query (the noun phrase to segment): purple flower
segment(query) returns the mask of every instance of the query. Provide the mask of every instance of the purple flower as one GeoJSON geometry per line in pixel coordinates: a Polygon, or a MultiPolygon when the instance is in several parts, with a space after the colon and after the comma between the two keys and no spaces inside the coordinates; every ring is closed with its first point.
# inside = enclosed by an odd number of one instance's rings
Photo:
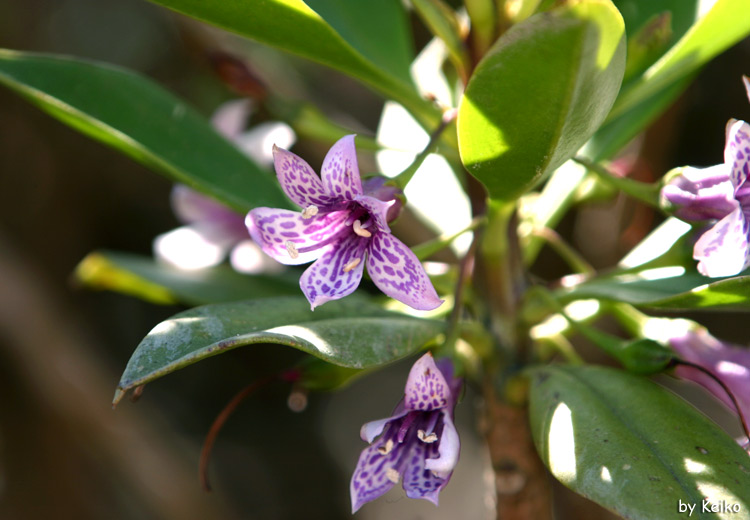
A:
{"type": "Polygon", "coordinates": [[[365,264],[372,281],[386,294],[418,310],[433,310],[442,303],[418,259],[409,248],[391,234],[388,222],[393,216],[396,190],[377,181],[363,184],[360,180],[353,135],[349,135],[335,143],[324,159],[321,179],[304,160],[289,151],[274,146],[274,160],[276,173],[283,190],[292,201],[301,208],[302,212],[260,207],[247,214],[246,224],[253,238],[269,256],[284,264],[301,264],[316,260],[300,277],[300,287],[313,308],[328,301],[341,298],[353,292],[361,281],[365,264]]]}
{"type": "Polygon", "coordinates": [[[404,397],[395,409],[391,417],[367,423],[361,428],[361,438],[370,444],[361,454],[350,484],[350,489],[353,513],[363,505],[383,495],[400,481],[408,497],[426,499],[437,505],[439,493],[448,482],[459,458],[460,442],[453,421],[453,414],[457,396],[461,386],[461,379],[453,377],[453,368],[449,359],[443,359],[436,363],[428,352],[413,365],[406,384],[404,397]]]}
{"type": "Polygon", "coordinates": [[[705,276],[715,277],[736,275],[750,265],[750,250],[748,246],[750,229],[750,185],[747,181],[750,174],[750,125],[742,121],[730,121],[727,130],[727,137],[724,155],[724,164],[702,170],[688,170],[664,187],[663,195],[669,202],[682,207],[678,210],[688,219],[719,218],[718,222],[705,232],[695,244],[693,256],[698,262],[698,271],[705,276]]]}
{"type": "Polygon", "coordinates": [[[677,174],[673,176],[669,174],[661,191],[662,205],[667,207],[678,218],[688,221],[719,220],[730,214],[738,206],[734,197],[734,187],[730,180],[728,170],[723,163],[709,168],[698,168],[688,167],[672,170],[677,174]]]}
{"type": "Polygon", "coordinates": [[[670,344],[683,360],[698,366],[713,375],[715,379],[705,372],[687,365],[678,365],[674,371],[677,376],[698,383],[738,414],[746,428],[750,419],[750,349],[722,342],[712,336],[703,328],[686,332],[681,336],[670,339],[670,344]],[[729,395],[717,380],[721,381],[733,396],[729,395]]]}

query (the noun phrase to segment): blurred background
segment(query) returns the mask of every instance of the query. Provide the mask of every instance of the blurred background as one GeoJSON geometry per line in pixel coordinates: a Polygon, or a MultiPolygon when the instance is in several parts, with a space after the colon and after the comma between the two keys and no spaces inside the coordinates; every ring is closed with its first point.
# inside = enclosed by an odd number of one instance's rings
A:
{"type": "MultiPolygon", "coordinates": [[[[112,249],[150,255],[153,237],[179,225],[169,206],[170,181],[70,129],[0,87],[0,518],[150,519],[193,518],[324,519],[349,518],[348,482],[362,444],[358,435],[361,423],[388,415],[402,393],[409,360],[363,378],[336,394],[311,396],[303,413],[292,412],[286,404],[291,388],[278,383],[264,387],[239,407],[219,436],[209,467],[214,491],[202,492],[197,472],[201,446],[212,421],[236,392],[255,380],[293,364],[300,355],[277,347],[243,348],[199,363],[149,385],[136,405],[126,400],[114,412],[109,405],[120,374],[136,345],[154,325],[183,308],[154,305],[116,293],[92,292],[76,286],[71,276],[78,262],[93,249],[112,249]]],[[[220,103],[235,96],[220,81],[210,65],[209,54],[219,48],[242,48],[274,89],[315,103],[334,119],[366,135],[375,135],[383,101],[352,81],[331,71],[222,35],[141,0],[0,0],[0,47],[75,55],[124,66],[147,74],[209,116],[220,103]]],[[[650,130],[632,174],[647,181],[678,165],[708,166],[723,161],[724,125],[729,117],[750,120],[750,108],[740,77],[750,73],[750,40],[745,40],[707,66],[686,93],[650,130]]],[[[462,460],[437,509],[427,502],[406,501],[400,491],[362,509],[360,518],[489,518],[492,505],[492,475],[487,473],[486,456],[475,433],[477,397],[469,390],[457,414],[463,443],[462,460]]],[[[580,207],[560,227],[598,268],[612,265],[658,221],[659,217],[624,198],[580,207]]],[[[749,343],[740,315],[693,315],[717,336],[738,343],[749,343]]],[[[560,505],[576,518],[604,518],[585,501],[561,493],[560,505]]],[[[302,141],[294,149],[317,169],[328,145],[302,141]]],[[[547,280],[564,273],[553,254],[543,254],[533,270],[547,280]]],[[[731,426],[726,413],[714,402],[689,389],[709,413],[731,426]]],[[[363,171],[374,171],[372,154],[362,153],[363,171]]],[[[428,37],[415,23],[415,31],[423,44],[428,37]]]]}

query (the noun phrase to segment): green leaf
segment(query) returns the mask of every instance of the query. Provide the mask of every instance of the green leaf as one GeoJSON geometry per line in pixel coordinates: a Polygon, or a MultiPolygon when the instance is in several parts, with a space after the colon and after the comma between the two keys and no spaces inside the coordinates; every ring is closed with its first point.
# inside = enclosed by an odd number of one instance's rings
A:
{"type": "Polygon", "coordinates": [[[466,169],[486,186],[492,198],[507,200],[514,199],[531,188],[568,159],[592,136],[607,115],[618,92],[624,71],[625,55],[624,24],[616,8],[607,0],[587,0],[574,5],[535,15],[507,31],[495,44],[477,67],[464,95],[458,115],[459,150],[466,169]]]}
{"type": "Polygon", "coordinates": [[[605,367],[554,365],[531,370],[530,421],[535,444],[542,459],[554,476],[569,488],[626,518],[648,520],[675,519],[679,501],[698,505],[691,518],[707,519],[735,517],[701,512],[701,502],[706,498],[712,503],[738,504],[744,513],[750,508],[750,460],[742,448],[715,424],[677,396],[644,378],[605,367]]]}
{"type": "Polygon", "coordinates": [[[203,0],[152,0],[153,2],[268,45],[302,56],[358,78],[377,91],[400,102],[425,124],[436,125],[441,115],[429,103],[418,95],[409,78],[408,65],[412,61],[408,24],[400,0],[379,0],[375,2],[364,0],[310,0],[307,4],[301,0],[225,0],[210,2],[203,0]]]}
{"type": "Polygon", "coordinates": [[[603,277],[560,291],[561,298],[563,302],[579,299],[593,298],[610,301],[628,303],[642,307],[667,310],[712,309],[750,310],[750,275],[721,279],[705,277],[696,272],[686,272],[682,266],[671,266],[632,272],[627,274],[603,277]]]}
{"type": "Polygon", "coordinates": [[[91,289],[116,291],[138,297],[151,302],[161,304],[183,303],[190,305],[197,305],[275,296],[300,294],[297,272],[286,276],[248,275],[238,273],[226,266],[189,271],[173,268],[156,262],[152,258],[128,253],[103,251],[89,254],[78,265],[75,272],[76,280],[91,289]]]}
{"type": "Polygon", "coordinates": [[[174,180],[201,191],[242,212],[257,206],[290,207],[280,188],[274,176],[262,170],[235,147],[214,131],[205,119],[182,101],[147,78],[123,69],[93,62],[56,56],[0,50],[0,83],[4,84],[67,125],[126,154],[174,180]]]}
{"type": "Polygon", "coordinates": [[[668,10],[672,13],[672,26],[674,39],[679,38],[661,57],[641,74],[624,85],[604,126],[595,135],[585,153],[594,160],[610,158],[665,110],[687,86],[703,65],[750,33],[750,18],[747,14],[748,7],[747,0],[717,0],[708,13],[701,12],[701,4],[707,4],[696,0],[657,0],[646,2],[631,0],[623,0],[616,2],[621,9],[629,34],[638,29],[649,16],[668,10]]]}
{"type": "Polygon", "coordinates": [[[345,367],[362,369],[377,366],[397,360],[416,352],[443,330],[444,322],[417,318],[383,310],[381,307],[351,296],[345,301],[331,301],[311,312],[308,301],[300,297],[277,297],[249,301],[204,306],[180,313],[156,326],[143,340],[133,354],[122,376],[115,399],[115,403],[129,390],[208,357],[223,353],[238,347],[261,343],[280,344],[296,348],[328,362],[345,367]]]}

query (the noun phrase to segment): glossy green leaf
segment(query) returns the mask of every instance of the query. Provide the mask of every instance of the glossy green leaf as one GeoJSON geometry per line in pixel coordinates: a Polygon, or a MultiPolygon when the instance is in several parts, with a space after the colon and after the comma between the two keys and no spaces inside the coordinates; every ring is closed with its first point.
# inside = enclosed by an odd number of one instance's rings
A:
{"type": "Polygon", "coordinates": [[[195,270],[182,270],[161,264],[148,257],[128,253],[104,251],[91,253],[80,262],[75,271],[76,280],[91,289],[110,290],[132,295],[154,303],[165,304],[183,303],[190,305],[199,305],[273,296],[299,295],[298,272],[275,276],[239,274],[227,266],[195,270]]]}
{"type": "Polygon", "coordinates": [[[384,310],[380,307],[355,297],[329,302],[313,311],[304,297],[276,297],[249,301],[204,306],[180,313],[156,326],[143,340],[133,354],[121,378],[115,400],[119,400],[126,391],[206,358],[243,346],[262,343],[281,344],[301,350],[325,361],[349,368],[367,368],[391,362],[416,352],[443,330],[444,322],[412,317],[384,310]]]}
{"type": "Polygon", "coordinates": [[[744,518],[750,508],[750,460],[747,453],[728,435],[715,424],[680,398],[645,378],[604,367],[554,365],[531,370],[530,421],[535,444],[542,459],[554,476],[569,488],[626,518],[645,520],[657,520],[688,516],[676,514],[679,502],[698,505],[691,518],[744,518]],[[724,502],[741,507],[741,515],[702,512],[701,504],[705,497],[712,503],[724,502]]]}
{"type": "Polygon", "coordinates": [[[89,136],[121,151],[160,173],[205,193],[242,212],[257,206],[290,207],[273,174],[261,169],[235,147],[212,129],[208,121],[179,99],[150,80],[133,72],[103,64],[64,57],[0,50],[0,81],[64,123],[89,136]]]}
{"type": "Polygon", "coordinates": [[[604,277],[586,282],[574,287],[561,291],[562,301],[591,298],[629,303],[642,307],[667,310],[712,309],[727,308],[739,310],[750,310],[750,275],[721,279],[705,277],[696,272],[686,272],[682,266],[672,266],[633,272],[623,275],[604,277]]]}
{"type": "Polygon", "coordinates": [[[587,150],[587,155],[597,160],[611,157],[664,111],[687,86],[698,71],[703,65],[750,33],[750,18],[747,14],[750,6],[746,0],[717,0],[707,13],[704,8],[711,4],[694,0],[657,0],[646,2],[631,0],[622,0],[615,3],[621,8],[629,33],[635,30],[650,16],[667,10],[671,12],[674,45],[666,49],[664,55],[640,75],[625,84],[604,126],[594,137],[587,150]]]}
{"type": "Polygon", "coordinates": [[[506,200],[515,198],[531,188],[568,159],[592,136],[607,115],[618,92],[624,69],[625,57],[624,24],[616,8],[607,0],[587,0],[573,5],[538,14],[511,28],[497,41],[477,67],[461,102],[458,119],[459,150],[466,169],[486,186],[491,197],[506,200]]]}
{"type": "Polygon", "coordinates": [[[429,102],[420,98],[409,79],[408,66],[412,58],[407,21],[400,0],[379,0],[375,2],[363,0],[310,0],[307,4],[301,0],[225,0],[210,2],[203,0],[152,0],[153,2],[255,40],[318,62],[360,79],[377,91],[400,102],[424,123],[437,124],[440,115],[429,102]]]}

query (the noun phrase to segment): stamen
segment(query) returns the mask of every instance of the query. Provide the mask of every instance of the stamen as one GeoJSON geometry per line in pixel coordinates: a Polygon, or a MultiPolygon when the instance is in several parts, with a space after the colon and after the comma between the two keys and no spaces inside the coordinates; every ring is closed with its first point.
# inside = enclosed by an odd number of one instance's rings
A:
{"type": "Polygon", "coordinates": [[[355,220],[353,223],[353,229],[356,234],[362,237],[368,238],[372,236],[372,233],[367,230],[363,228],[360,220],[355,220]]]}
{"type": "Polygon", "coordinates": [[[299,257],[299,252],[297,249],[295,243],[290,240],[286,240],[285,245],[286,249],[289,255],[292,259],[295,259],[299,257]]]}
{"type": "Polygon", "coordinates": [[[394,446],[394,441],[390,439],[389,438],[385,444],[385,445],[378,447],[378,452],[384,455],[386,455],[391,452],[394,446]]]}
{"type": "Polygon", "coordinates": [[[318,214],[319,208],[314,205],[310,205],[304,209],[301,215],[303,219],[308,219],[318,214]]]}
{"type": "Polygon", "coordinates": [[[348,263],[343,267],[343,271],[346,272],[344,273],[349,272],[355,268],[360,264],[361,260],[361,258],[355,258],[355,259],[348,263]]]}
{"type": "Polygon", "coordinates": [[[389,481],[390,481],[395,484],[398,484],[400,477],[399,472],[393,468],[388,468],[385,473],[385,474],[389,481]]]}
{"type": "Polygon", "coordinates": [[[418,437],[422,442],[430,444],[438,440],[437,434],[433,432],[432,432],[428,434],[423,430],[419,429],[421,430],[418,430],[418,437]]]}

